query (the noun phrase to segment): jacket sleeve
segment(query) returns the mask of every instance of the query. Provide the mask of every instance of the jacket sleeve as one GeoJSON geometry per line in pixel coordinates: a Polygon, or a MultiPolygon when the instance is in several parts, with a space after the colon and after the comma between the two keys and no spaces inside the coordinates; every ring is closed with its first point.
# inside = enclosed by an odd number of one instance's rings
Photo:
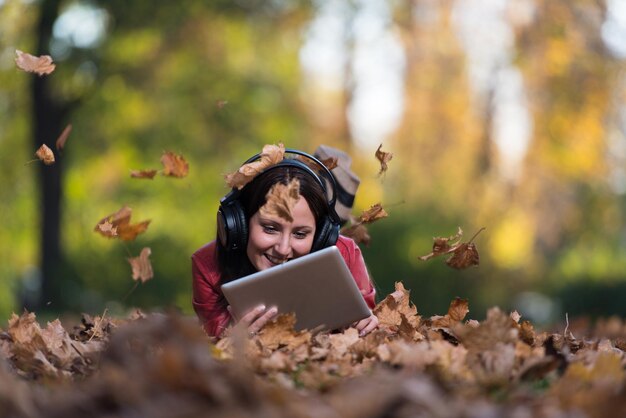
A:
{"type": "Polygon", "coordinates": [[[368,272],[360,249],[356,243],[348,237],[340,236],[337,245],[351,273],[367,304],[370,308],[374,308],[376,304],[375,300],[376,292],[368,272]]]}
{"type": "Polygon", "coordinates": [[[208,335],[213,336],[220,336],[229,324],[231,317],[226,307],[226,302],[223,295],[218,287],[219,273],[215,262],[209,257],[204,256],[198,252],[192,256],[193,294],[192,304],[194,309],[204,328],[208,335]]]}

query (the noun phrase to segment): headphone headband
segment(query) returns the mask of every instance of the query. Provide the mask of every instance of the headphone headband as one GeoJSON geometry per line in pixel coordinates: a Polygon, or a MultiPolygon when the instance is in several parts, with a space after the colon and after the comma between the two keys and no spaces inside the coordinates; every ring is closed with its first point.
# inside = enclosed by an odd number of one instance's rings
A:
{"type": "MultiPolygon", "coordinates": [[[[285,148],[285,153],[287,153],[299,155],[309,159],[319,166],[325,173],[332,186],[332,194],[331,198],[328,202],[330,208],[334,211],[334,208],[337,197],[337,185],[336,180],[331,172],[320,160],[313,156],[305,152],[295,149],[289,148],[285,148]]],[[[262,153],[257,153],[244,162],[242,166],[249,163],[253,162],[261,158],[262,153]]],[[[318,175],[311,170],[311,172],[316,178],[321,180],[318,175]]],[[[265,171],[274,166],[271,166],[262,171],[265,171]]],[[[289,159],[283,159],[281,162],[287,160],[289,159]]],[[[322,186],[324,184],[322,180],[321,182],[322,186]]],[[[279,161],[276,165],[280,165],[279,161]]]]}

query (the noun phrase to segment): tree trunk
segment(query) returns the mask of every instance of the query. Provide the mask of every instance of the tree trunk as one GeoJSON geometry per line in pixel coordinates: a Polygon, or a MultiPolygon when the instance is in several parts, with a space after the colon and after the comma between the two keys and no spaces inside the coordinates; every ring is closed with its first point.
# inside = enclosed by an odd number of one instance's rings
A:
{"type": "MultiPolygon", "coordinates": [[[[41,283],[40,291],[23,300],[24,307],[32,311],[44,308],[46,305],[54,303],[55,294],[61,294],[54,287],[55,278],[59,273],[62,263],[62,257],[60,227],[60,214],[62,191],[62,163],[56,154],[56,162],[48,166],[39,163],[38,181],[40,232],[40,261],[41,283]]],[[[63,104],[51,96],[50,79],[55,75],[43,76],[33,75],[32,87],[33,125],[33,134],[34,150],[38,149],[42,144],[46,144],[50,149],[55,150],[55,142],[62,129],[62,118],[66,112],[63,104]]],[[[44,0],[40,7],[40,18],[37,29],[37,55],[49,54],[48,48],[52,34],[52,28],[59,12],[59,0],[44,0]]]]}

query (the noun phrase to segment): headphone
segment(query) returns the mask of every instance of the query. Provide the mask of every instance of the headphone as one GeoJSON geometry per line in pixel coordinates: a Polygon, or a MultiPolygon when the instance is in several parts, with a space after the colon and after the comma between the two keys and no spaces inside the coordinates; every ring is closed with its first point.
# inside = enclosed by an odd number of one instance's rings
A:
{"type": "MultiPolygon", "coordinates": [[[[249,231],[245,211],[239,199],[241,193],[239,189],[233,188],[228,194],[221,199],[217,215],[218,238],[225,249],[231,251],[245,249],[247,245],[249,231]]],[[[284,153],[297,154],[310,160],[322,169],[322,173],[327,177],[332,188],[331,198],[327,201],[329,212],[318,223],[317,229],[311,251],[312,252],[334,245],[339,237],[340,221],[335,211],[337,188],[336,180],[330,171],[323,163],[313,156],[302,151],[286,148],[284,153]]],[[[281,167],[296,167],[307,173],[320,185],[326,197],[328,196],[327,183],[313,170],[305,163],[293,158],[285,158],[280,162],[265,169],[262,173],[281,167]]],[[[248,164],[261,158],[260,152],[245,161],[242,165],[248,164]]]]}

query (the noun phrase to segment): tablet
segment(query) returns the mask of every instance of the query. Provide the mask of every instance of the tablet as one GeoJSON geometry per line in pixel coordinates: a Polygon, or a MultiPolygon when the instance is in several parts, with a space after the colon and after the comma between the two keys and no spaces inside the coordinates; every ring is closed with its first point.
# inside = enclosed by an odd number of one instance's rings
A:
{"type": "Polygon", "coordinates": [[[256,306],[263,304],[267,307],[277,306],[279,313],[295,312],[296,316],[296,330],[321,328],[327,330],[339,329],[372,315],[340,252],[336,246],[332,246],[224,284],[221,288],[235,316],[240,318],[256,306]]]}

